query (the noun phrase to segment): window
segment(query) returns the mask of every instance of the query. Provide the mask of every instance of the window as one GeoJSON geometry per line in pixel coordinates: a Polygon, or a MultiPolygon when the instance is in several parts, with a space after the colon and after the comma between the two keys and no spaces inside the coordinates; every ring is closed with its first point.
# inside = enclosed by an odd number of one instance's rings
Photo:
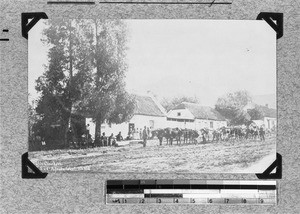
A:
{"type": "Polygon", "coordinates": [[[181,112],[177,112],[177,116],[181,116],[181,112]]]}
{"type": "Polygon", "coordinates": [[[213,128],[213,122],[210,122],[210,128],[213,128]]]}

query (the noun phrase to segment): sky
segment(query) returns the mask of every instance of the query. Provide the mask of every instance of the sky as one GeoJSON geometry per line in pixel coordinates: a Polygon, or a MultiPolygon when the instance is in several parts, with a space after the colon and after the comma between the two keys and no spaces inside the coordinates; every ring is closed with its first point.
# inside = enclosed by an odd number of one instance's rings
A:
{"type": "MultiPolygon", "coordinates": [[[[241,90],[247,90],[252,95],[276,94],[276,33],[265,21],[261,20],[172,20],[164,20],[125,20],[128,26],[129,38],[127,56],[128,70],[126,74],[126,87],[128,92],[144,94],[149,90],[160,99],[181,96],[197,97],[202,105],[213,106],[218,98],[226,93],[241,90]]],[[[35,99],[37,95],[34,89],[35,79],[43,73],[44,69],[43,64],[47,64],[47,53],[48,49],[40,40],[44,21],[40,21],[29,33],[29,87],[30,99],[35,99]]]]}

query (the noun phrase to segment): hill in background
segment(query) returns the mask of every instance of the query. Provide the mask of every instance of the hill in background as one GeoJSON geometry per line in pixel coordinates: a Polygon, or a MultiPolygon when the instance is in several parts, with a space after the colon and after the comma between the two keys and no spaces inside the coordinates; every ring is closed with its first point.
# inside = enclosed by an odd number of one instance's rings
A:
{"type": "Polygon", "coordinates": [[[253,98],[253,103],[264,106],[268,105],[269,108],[273,108],[276,109],[276,95],[274,94],[268,94],[264,95],[255,95],[251,98],[253,98]]]}

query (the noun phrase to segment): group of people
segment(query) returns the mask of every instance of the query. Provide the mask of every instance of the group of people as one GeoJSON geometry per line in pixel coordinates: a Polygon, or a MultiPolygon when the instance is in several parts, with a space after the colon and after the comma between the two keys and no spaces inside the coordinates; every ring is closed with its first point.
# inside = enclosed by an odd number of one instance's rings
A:
{"type": "Polygon", "coordinates": [[[114,134],[112,134],[110,136],[106,136],[105,132],[104,131],[100,137],[100,135],[96,135],[95,139],[92,139],[92,137],[90,133],[89,125],[87,125],[86,128],[85,133],[79,138],[74,139],[74,134],[72,128],[70,127],[67,134],[67,139],[69,147],[81,148],[88,147],[94,147],[113,146],[117,146],[117,141],[122,141],[123,139],[121,132],[119,132],[115,137],[114,134]]]}
{"type": "Polygon", "coordinates": [[[120,131],[118,134],[119,135],[114,136],[113,133],[108,137],[104,134],[106,133],[104,131],[101,136],[96,136],[96,137],[93,144],[95,144],[92,146],[96,147],[107,146],[117,146],[116,141],[120,141],[124,139],[123,138],[120,131]]]}
{"type": "Polygon", "coordinates": [[[147,135],[147,139],[151,138],[152,137],[151,128],[145,126],[144,128],[136,128],[130,129],[128,135],[127,139],[132,140],[130,139],[138,140],[143,139],[144,133],[143,133],[145,129],[147,135]]]}
{"type": "Polygon", "coordinates": [[[115,137],[113,133],[109,136],[106,136],[106,134],[104,131],[101,136],[100,134],[95,136],[95,139],[93,139],[90,133],[90,129],[89,125],[87,125],[84,134],[79,138],[74,139],[74,133],[71,127],[69,129],[67,135],[67,139],[69,147],[77,148],[98,147],[117,146],[117,141],[137,139],[142,140],[143,140],[143,146],[146,147],[147,141],[150,138],[151,134],[150,128],[145,127],[144,125],[144,129],[134,129],[129,131],[128,136],[124,139],[120,131],[115,137]],[[136,136],[133,135],[137,133],[140,135],[136,136]]]}
{"type": "MultiPolygon", "coordinates": [[[[250,124],[249,126],[242,126],[222,127],[220,128],[212,131],[212,141],[216,140],[217,141],[236,140],[250,139],[255,140],[260,139],[261,141],[265,141],[265,137],[266,135],[271,133],[271,131],[267,129],[266,129],[264,125],[258,126],[254,124],[250,124]]],[[[207,131],[206,135],[208,139],[208,137],[209,131],[207,131]]]]}

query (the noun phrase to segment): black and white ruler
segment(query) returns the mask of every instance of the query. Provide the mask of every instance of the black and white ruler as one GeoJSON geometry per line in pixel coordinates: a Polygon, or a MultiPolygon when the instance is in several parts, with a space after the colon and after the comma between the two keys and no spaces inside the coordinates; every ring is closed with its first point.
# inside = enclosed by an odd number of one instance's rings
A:
{"type": "Polygon", "coordinates": [[[276,181],[247,180],[108,180],[106,186],[106,204],[147,204],[151,203],[160,204],[178,204],[182,203],[189,204],[248,204],[269,205],[273,205],[277,204],[276,193],[276,181]]]}

